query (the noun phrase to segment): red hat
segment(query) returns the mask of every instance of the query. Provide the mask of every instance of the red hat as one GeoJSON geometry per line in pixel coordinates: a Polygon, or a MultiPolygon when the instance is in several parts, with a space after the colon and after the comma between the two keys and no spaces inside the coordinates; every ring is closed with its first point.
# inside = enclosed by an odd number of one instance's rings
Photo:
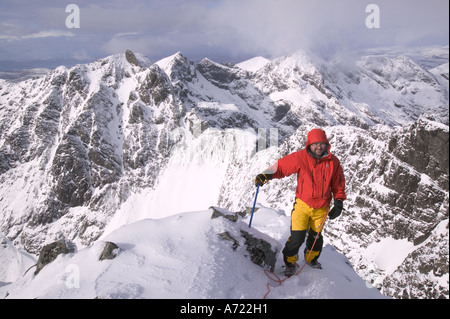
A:
{"type": "Polygon", "coordinates": [[[314,129],[310,131],[307,136],[307,141],[306,146],[308,146],[311,144],[319,142],[324,142],[328,144],[329,144],[329,142],[326,136],[326,134],[324,130],[320,129],[314,129]]]}

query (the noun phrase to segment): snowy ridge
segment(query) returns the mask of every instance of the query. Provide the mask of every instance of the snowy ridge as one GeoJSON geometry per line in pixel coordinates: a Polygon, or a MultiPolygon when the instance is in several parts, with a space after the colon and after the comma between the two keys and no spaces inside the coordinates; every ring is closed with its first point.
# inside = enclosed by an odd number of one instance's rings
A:
{"type": "MultiPolygon", "coordinates": [[[[68,255],[60,256],[35,276],[31,271],[10,285],[0,287],[0,297],[15,298],[88,298],[101,298],[126,299],[130,298],[235,299],[262,299],[267,292],[267,285],[270,281],[261,268],[255,265],[239,251],[232,251],[229,242],[222,240],[217,234],[230,226],[224,218],[211,220],[211,210],[178,214],[160,219],[145,219],[120,227],[91,246],[68,255]],[[112,260],[98,260],[104,241],[116,242],[120,249],[116,258],[112,260]]],[[[305,268],[301,274],[288,280],[281,286],[272,285],[266,298],[385,298],[378,290],[367,284],[354,272],[347,259],[330,246],[325,246],[324,251],[324,270],[305,268]]],[[[260,208],[255,217],[255,225],[263,225],[271,221],[277,220],[280,228],[285,228],[289,222],[289,217],[267,208],[260,208]]],[[[248,218],[239,222],[246,228],[248,224],[248,218]]]]}
{"type": "Polygon", "coordinates": [[[238,67],[242,69],[246,70],[250,72],[255,72],[262,68],[270,62],[271,61],[263,57],[255,57],[237,64],[235,65],[238,67]]]}

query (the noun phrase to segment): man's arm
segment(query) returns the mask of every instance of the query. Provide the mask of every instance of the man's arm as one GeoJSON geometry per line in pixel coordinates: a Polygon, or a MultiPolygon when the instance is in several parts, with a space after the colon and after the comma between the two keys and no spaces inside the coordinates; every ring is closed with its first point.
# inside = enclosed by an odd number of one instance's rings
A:
{"type": "Polygon", "coordinates": [[[346,198],[345,189],[345,179],[342,168],[338,159],[335,157],[335,165],[337,165],[336,171],[332,179],[332,191],[334,199],[334,204],[332,208],[329,213],[329,217],[331,220],[336,218],[341,215],[343,208],[343,202],[346,198]]]}
{"type": "Polygon", "coordinates": [[[282,178],[293,174],[299,172],[299,153],[295,152],[284,157],[279,160],[273,165],[268,168],[262,173],[257,175],[255,179],[255,185],[259,185],[262,186],[270,180],[274,178],[282,178]]]}
{"type": "Polygon", "coordinates": [[[343,201],[346,199],[345,186],[345,179],[342,167],[339,160],[335,157],[334,162],[336,166],[336,170],[333,177],[332,176],[332,181],[331,186],[334,199],[337,199],[343,201]]]}

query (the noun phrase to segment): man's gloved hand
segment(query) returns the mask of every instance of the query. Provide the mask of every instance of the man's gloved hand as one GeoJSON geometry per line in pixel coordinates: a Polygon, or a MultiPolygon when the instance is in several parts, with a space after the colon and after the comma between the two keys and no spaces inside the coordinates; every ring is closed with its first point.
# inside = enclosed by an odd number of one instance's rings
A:
{"type": "Polygon", "coordinates": [[[269,174],[261,173],[262,174],[258,174],[255,179],[255,186],[262,186],[266,183],[271,179],[272,179],[273,174],[269,174]]]}
{"type": "Polygon", "coordinates": [[[328,214],[330,220],[334,219],[341,215],[343,208],[343,201],[338,199],[335,199],[334,201],[334,205],[332,209],[330,210],[329,215],[328,214]]]}

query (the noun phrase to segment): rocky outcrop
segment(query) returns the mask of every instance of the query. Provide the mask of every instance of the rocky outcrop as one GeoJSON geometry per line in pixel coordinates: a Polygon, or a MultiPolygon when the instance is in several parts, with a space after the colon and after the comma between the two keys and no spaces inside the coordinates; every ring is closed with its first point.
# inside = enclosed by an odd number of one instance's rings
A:
{"type": "Polygon", "coordinates": [[[75,252],[76,248],[73,243],[70,242],[63,239],[44,246],[41,251],[37,262],[36,269],[34,274],[37,275],[42,269],[46,265],[50,263],[56,259],[58,255],[62,254],[66,254],[70,253],[75,252]]]}
{"type": "Polygon", "coordinates": [[[140,66],[140,65],[137,59],[134,54],[131,50],[127,50],[125,53],[126,60],[131,64],[136,66],[140,66]]]}
{"type": "Polygon", "coordinates": [[[425,174],[437,182],[440,187],[448,191],[449,189],[449,182],[448,178],[449,172],[449,134],[447,126],[443,126],[429,125],[427,121],[421,120],[409,126],[405,127],[391,136],[388,142],[388,150],[396,157],[400,160],[410,165],[419,172],[425,174]]]}
{"type": "Polygon", "coordinates": [[[101,261],[107,259],[114,259],[118,254],[120,250],[120,248],[115,243],[107,241],[105,244],[103,249],[99,257],[100,262],[101,261]]]}
{"type": "Polygon", "coordinates": [[[215,207],[209,207],[212,212],[211,219],[222,218],[230,222],[227,225],[229,229],[218,234],[223,239],[231,242],[233,251],[237,251],[250,259],[255,264],[263,268],[273,271],[276,263],[277,257],[281,250],[281,244],[268,236],[253,228],[249,228],[248,225],[239,220],[239,218],[245,216],[246,212],[233,213],[221,208],[215,207]],[[237,249],[240,247],[245,247],[245,250],[237,249]]]}

